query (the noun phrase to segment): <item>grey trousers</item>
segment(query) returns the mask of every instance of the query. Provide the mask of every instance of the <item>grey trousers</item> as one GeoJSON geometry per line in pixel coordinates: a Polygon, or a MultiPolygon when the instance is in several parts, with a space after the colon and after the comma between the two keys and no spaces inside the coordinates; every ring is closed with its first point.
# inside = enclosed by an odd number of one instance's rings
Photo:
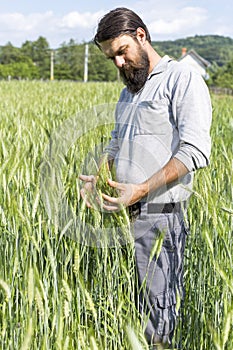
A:
{"type": "Polygon", "coordinates": [[[182,210],[175,213],[170,213],[148,214],[147,209],[147,203],[141,209],[141,213],[132,224],[132,228],[135,236],[135,247],[136,263],[138,278],[138,303],[139,309],[145,329],[145,333],[148,343],[154,345],[161,344],[167,347],[171,345],[172,339],[174,333],[177,315],[177,297],[182,300],[184,292],[183,285],[183,260],[186,236],[187,232],[184,222],[182,210]]]}

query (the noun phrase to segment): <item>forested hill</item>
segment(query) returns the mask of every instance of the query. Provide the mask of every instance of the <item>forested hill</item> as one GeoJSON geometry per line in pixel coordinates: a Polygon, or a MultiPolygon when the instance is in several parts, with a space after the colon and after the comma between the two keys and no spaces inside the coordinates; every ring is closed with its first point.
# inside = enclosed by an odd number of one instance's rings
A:
{"type": "MultiPolygon", "coordinates": [[[[74,39],[70,39],[68,43],[64,42],[56,49],[51,49],[48,40],[44,37],[40,37],[35,41],[27,41],[20,47],[14,47],[10,42],[0,48],[0,79],[47,79],[84,81],[85,54],[88,47],[88,81],[115,81],[118,77],[117,69],[110,60],[105,60],[103,55],[100,51],[91,41],[87,47],[85,43],[76,43],[74,39]],[[54,68],[53,74],[51,74],[51,61],[54,68]]],[[[216,86],[227,87],[233,90],[233,38],[214,35],[207,36],[197,36],[171,41],[153,41],[152,45],[159,54],[163,55],[167,54],[175,59],[180,58],[183,46],[188,50],[194,49],[200,55],[211,63],[211,66],[208,73],[210,77],[208,84],[216,86]]]]}
{"type": "Polygon", "coordinates": [[[172,41],[153,41],[152,44],[155,49],[162,55],[167,54],[177,59],[181,56],[181,51],[184,46],[188,50],[193,49],[200,55],[204,58],[212,63],[216,63],[220,66],[224,65],[229,61],[233,59],[233,38],[216,35],[211,35],[201,36],[197,35],[193,37],[188,37],[184,39],[180,39],[172,41]]]}

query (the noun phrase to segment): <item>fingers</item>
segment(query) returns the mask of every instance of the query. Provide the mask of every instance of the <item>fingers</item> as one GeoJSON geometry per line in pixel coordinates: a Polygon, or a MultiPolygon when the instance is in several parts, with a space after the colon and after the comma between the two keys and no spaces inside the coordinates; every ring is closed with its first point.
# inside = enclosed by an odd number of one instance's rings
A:
{"type": "Polygon", "coordinates": [[[91,208],[92,207],[90,203],[87,199],[87,195],[85,189],[81,189],[80,192],[82,198],[88,208],[91,208]]]}
{"type": "Polygon", "coordinates": [[[94,208],[96,203],[100,208],[110,212],[117,211],[121,210],[123,206],[127,204],[126,184],[121,183],[108,179],[108,185],[121,191],[121,197],[112,197],[103,193],[101,194],[100,198],[97,198],[95,192],[96,179],[94,175],[85,175],[81,174],[78,178],[86,183],[83,189],[80,190],[81,196],[85,203],[88,208],[94,208]]]}
{"type": "Polygon", "coordinates": [[[119,201],[120,197],[117,198],[113,197],[110,196],[103,193],[102,194],[102,198],[107,201],[114,204],[119,204],[119,201]]]}
{"type": "Polygon", "coordinates": [[[84,188],[81,189],[80,192],[82,198],[88,208],[92,208],[94,206],[91,204],[92,200],[93,194],[95,190],[95,186],[96,180],[94,175],[84,175],[83,174],[79,175],[79,177],[80,180],[85,182],[84,188]]]}
{"type": "Polygon", "coordinates": [[[118,183],[108,178],[108,182],[111,187],[116,187],[117,184],[118,183]]]}
{"type": "Polygon", "coordinates": [[[81,174],[80,176],[79,174],[79,179],[86,182],[94,182],[95,180],[95,179],[94,175],[85,175],[81,174]]]}
{"type": "Polygon", "coordinates": [[[123,189],[124,184],[119,183],[110,179],[108,179],[108,183],[111,187],[119,189],[123,189]]]}
{"type": "Polygon", "coordinates": [[[121,208],[119,205],[112,205],[111,203],[111,205],[103,203],[102,206],[103,209],[109,212],[119,211],[121,208]]]}
{"type": "Polygon", "coordinates": [[[123,197],[116,197],[118,198],[108,196],[108,195],[102,193],[102,197],[104,201],[102,203],[102,208],[107,211],[109,212],[113,212],[122,210],[125,206],[125,201],[123,197]]]}

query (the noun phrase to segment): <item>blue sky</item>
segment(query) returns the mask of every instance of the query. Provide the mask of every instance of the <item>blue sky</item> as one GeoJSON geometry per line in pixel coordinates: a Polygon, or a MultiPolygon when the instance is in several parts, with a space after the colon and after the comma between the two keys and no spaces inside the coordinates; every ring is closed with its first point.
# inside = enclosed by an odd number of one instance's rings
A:
{"type": "Polygon", "coordinates": [[[20,46],[27,40],[35,40],[40,36],[46,37],[49,43],[51,48],[58,48],[63,42],[67,42],[72,38],[78,43],[91,40],[93,38],[98,21],[106,12],[116,7],[122,6],[130,8],[139,14],[147,25],[150,31],[153,40],[173,40],[190,36],[197,35],[215,34],[227,36],[233,38],[233,22],[232,18],[233,8],[233,3],[229,0],[162,0],[127,0],[123,1],[107,0],[97,0],[93,1],[77,0],[67,0],[63,1],[59,0],[0,0],[0,45],[4,45],[9,41],[16,46],[20,46]]]}

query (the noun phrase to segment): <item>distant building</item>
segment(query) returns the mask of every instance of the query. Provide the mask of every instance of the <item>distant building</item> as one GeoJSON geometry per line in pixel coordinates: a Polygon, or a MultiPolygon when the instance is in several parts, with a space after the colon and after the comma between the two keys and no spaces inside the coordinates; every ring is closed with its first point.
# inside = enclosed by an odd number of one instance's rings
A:
{"type": "Polygon", "coordinates": [[[206,70],[211,64],[210,62],[206,60],[198,54],[197,53],[194,49],[192,49],[188,51],[187,50],[186,48],[182,48],[182,54],[178,61],[182,61],[192,66],[201,74],[203,78],[207,80],[209,77],[209,76],[206,70]]]}

